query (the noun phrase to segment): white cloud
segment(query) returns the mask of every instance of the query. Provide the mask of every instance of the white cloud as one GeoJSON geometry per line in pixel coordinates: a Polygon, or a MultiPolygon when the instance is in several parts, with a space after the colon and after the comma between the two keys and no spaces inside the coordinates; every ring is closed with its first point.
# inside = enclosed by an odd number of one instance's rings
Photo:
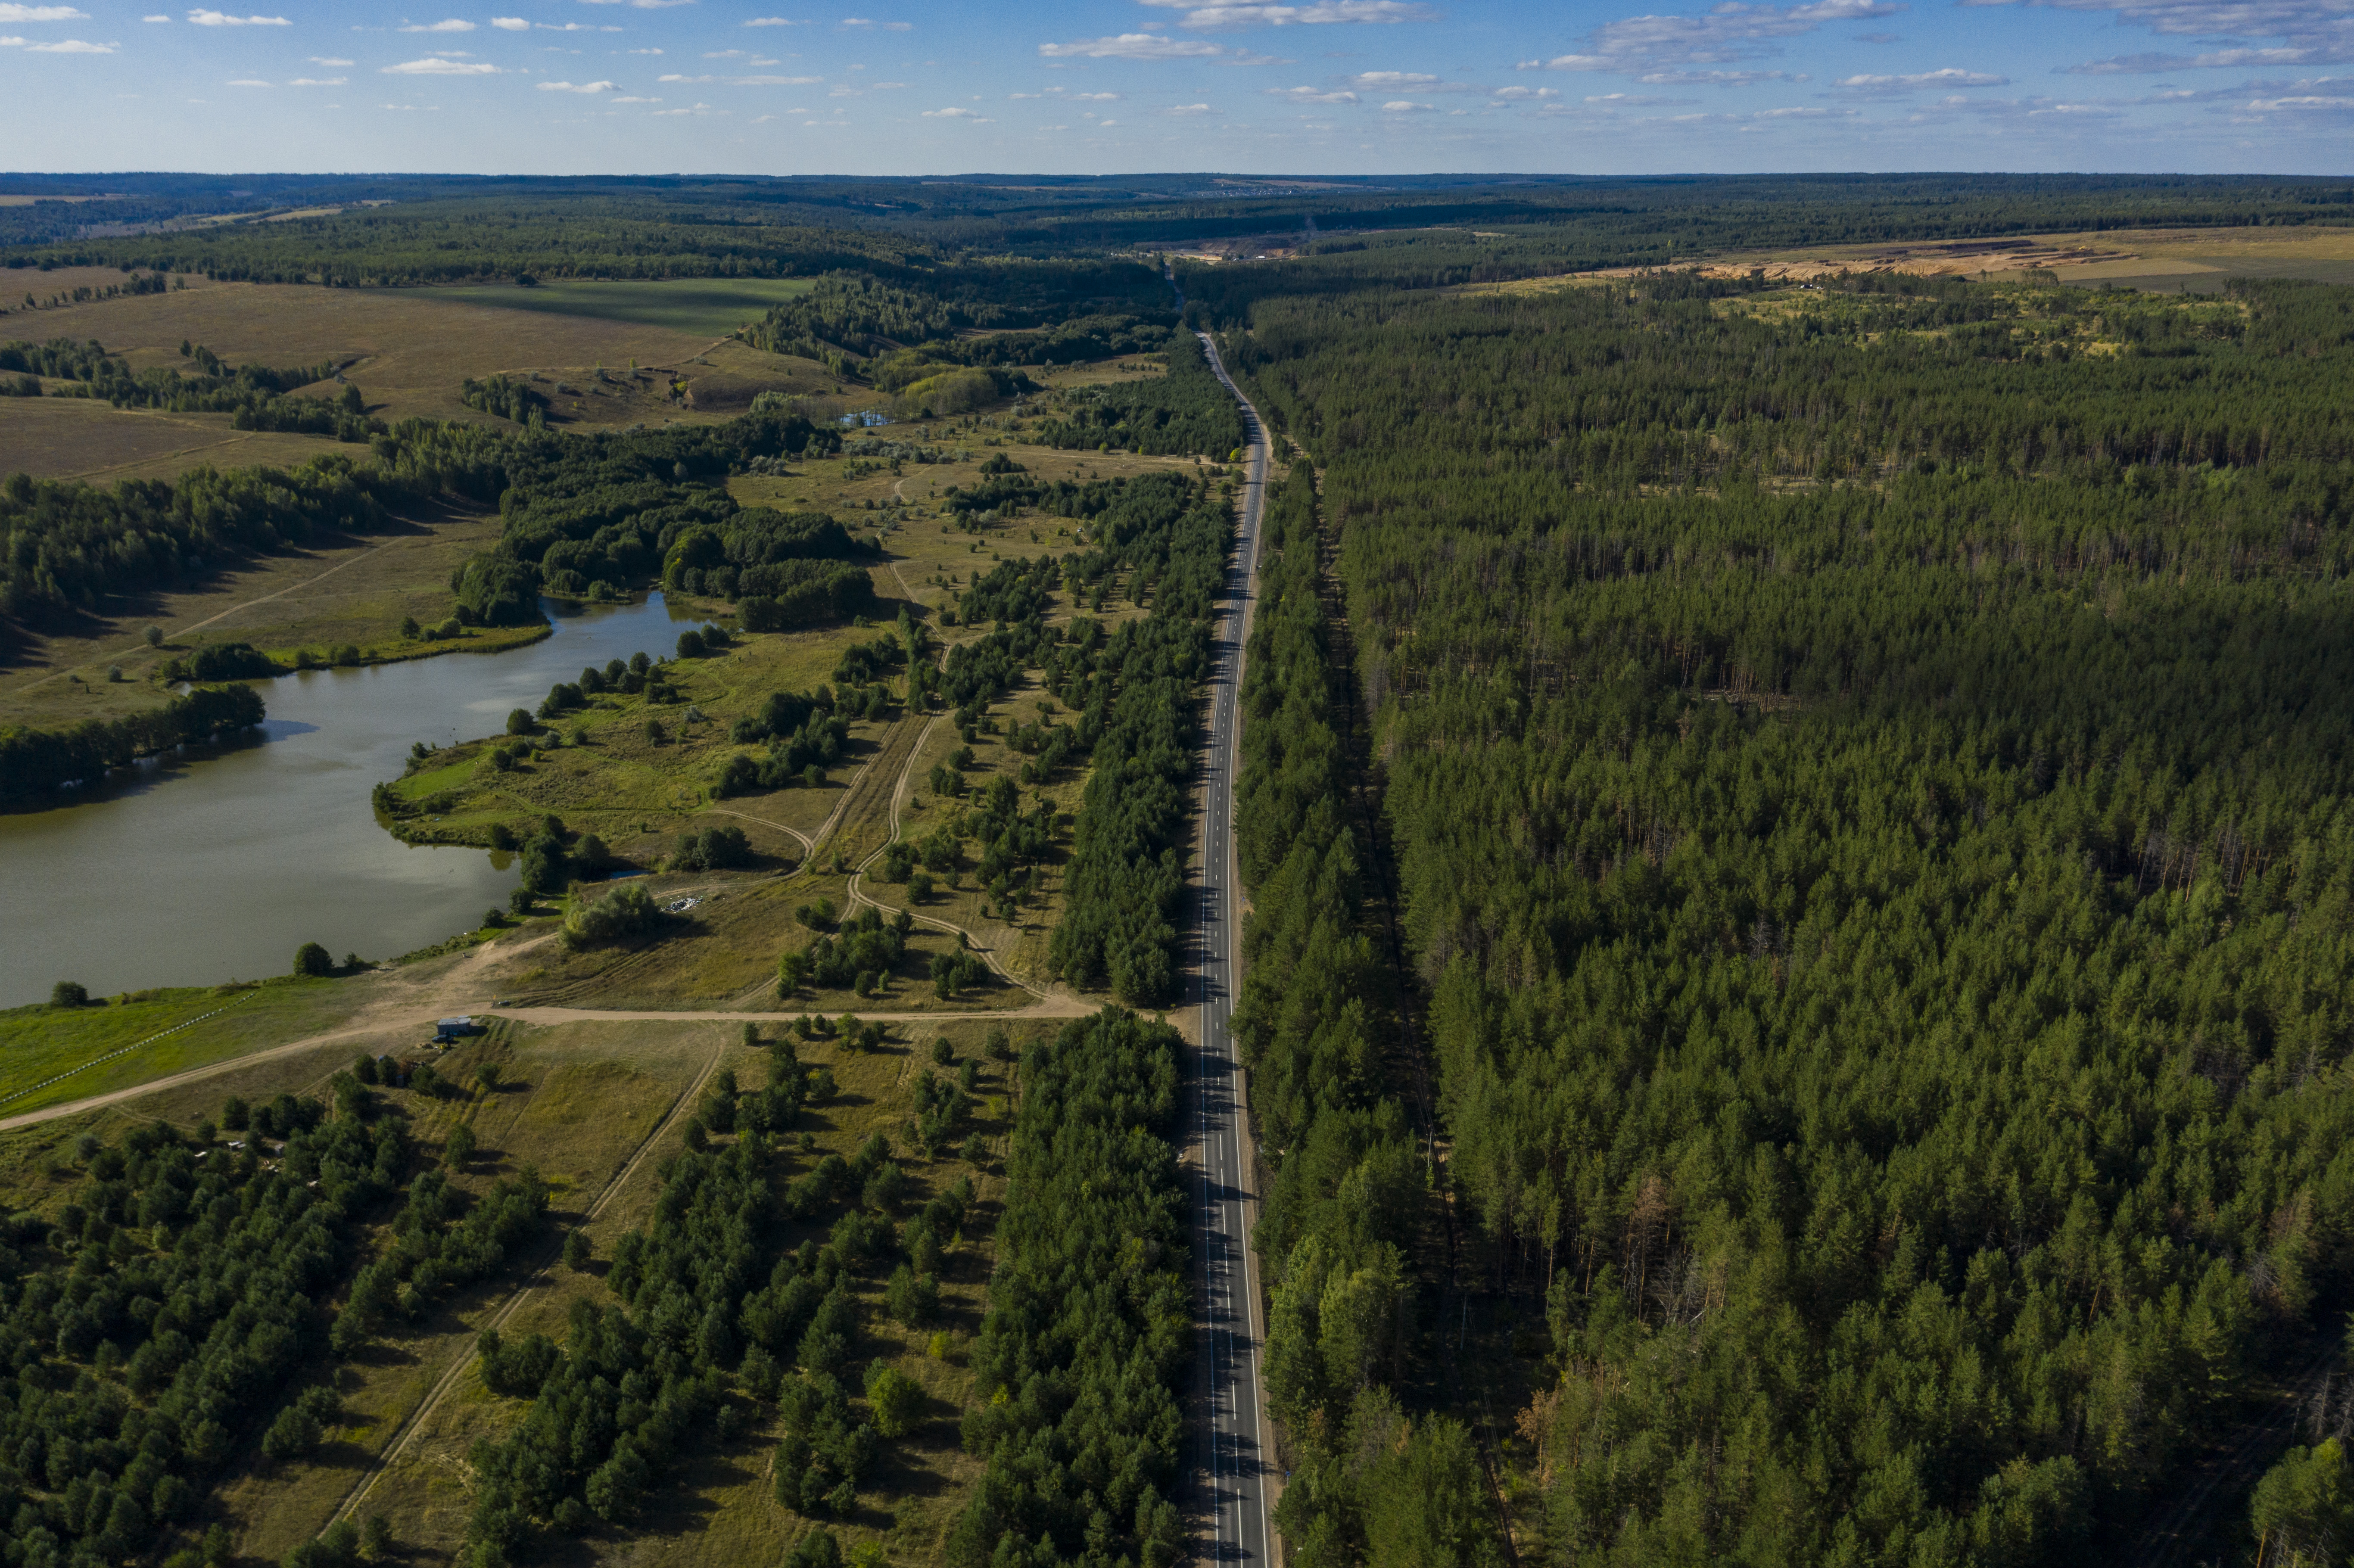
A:
{"type": "Polygon", "coordinates": [[[1112,91],[1099,91],[1087,93],[1077,93],[1069,95],[1074,101],[1118,101],[1122,98],[1122,94],[1112,91]]]}
{"type": "Polygon", "coordinates": [[[971,110],[957,106],[952,106],[937,110],[921,111],[921,117],[948,120],[967,121],[975,123],[990,123],[993,122],[971,110]]]}
{"type": "MultiPolygon", "coordinates": [[[[531,25],[537,30],[547,30],[566,33],[588,31],[611,33],[621,31],[620,27],[610,25],[595,25],[574,22],[557,24],[541,22],[531,25]]],[[[494,26],[502,25],[494,21],[494,26]]]]}
{"type": "Polygon", "coordinates": [[[339,77],[327,79],[299,78],[291,79],[287,84],[291,87],[331,87],[345,85],[348,79],[339,77]]]}
{"type": "Polygon", "coordinates": [[[0,4],[0,24],[14,25],[89,19],[88,14],[71,5],[31,5],[15,3],[0,4]]]}
{"type": "Polygon", "coordinates": [[[527,31],[531,29],[531,24],[527,19],[520,17],[494,17],[490,20],[490,26],[498,30],[515,32],[527,31]]]}
{"type": "Polygon", "coordinates": [[[1206,103],[1196,103],[1188,105],[1168,106],[1158,111],[1165,116],[1185,118],[1208,116],[1221,112],[1206,103]]]}
{"type": "Polygon", "coordinates": [[[1711,86],[1725,88],[1746,87],[1767,81],[1801,82],[1812,79],[1808,73],[1794,73],[1777,70],[1669,70],[1644,73],[1638,79],[1648,85],[1711,86]]]}
{"type": "Polygon", "coordinates": [[[1349,91],[1331,92],[1320,92],[1311,87],[1270,87],[1261,89],[1269,98],[1280,98],[1293,103],[1353,103],[1357,101],[1357,94],[1349,91]]]}
{"type": "Polygon", "coordinates": [[[1217,46],[1198,40],[1170,38],[1149,33],[1138,32],[1061,44],[1040,44],[1039,54],[1047,58],[1084,58],[1147,60],[1212,58],[1225,52],[1217,46]]]}
{"type": "Polygon", "coordinates": [[[499,69],[487,62],[472,62],[444,57],[435,56],[381,68],[381,73],[408,76],[470,76],[500,74],[499,69]]]}
{"type": "Polygon", "coordinates": [[[158,15],[143,16],[143,22],[152,24],[159,23],[167,24],[174,20],[169,16],[158,15]]]}
{"type": "MultiPolygon", "coordinates": [[[[2118,23],[2142,26],[2162,36],[2242,41],[2243,47],[2218,48],[2190,54],[2137,53],[2067,68],[2072,74],[2132,74],[2187,69],[2221,69],[2354,60],[2354,0],[2031,0],[2054,9],[2113,13],[2118,23]],[[2281,39],[2273,47],[2253,48],[2247,40],[2281,39]]],[[[2009,0],[1961,0],[1966,5],[2001,5],[2009,0]]]]}
{"type": "Polygon", "coordinates": [[[582,0],[583,4],[600,5],[627,4],[634,8],[648,9],[658,9],[695,3],[695,0],[582,0]]]}
{"type": "Polygon", "coordinates": [[[568,81],[546,81],[536,84],[539,91],[559,91],[592,95],[618,90],[618,84],[608,79],[575,85],[568,81]]]}
{"type": "Polygon", "coordinates": [[[408,24],[401,26],[397,30],[403,33],[418,34],[468,33],[476,30],[476,24],[469,20],[455,18],[449,18],[437,23],[427,25],[408,24]]]}
{"type": "Polygon", "coordinates": [[[1893,96],[1914,91],[1944,89],[1992,87],[2009,85],[2009,78],[1948,68],[1932,71],[1906,74],[1861,74],[1840,79],[1832,85],[1834,92],[1852,96],[1893,96]]]}
{"type": "Polygon", "coordinates": [[[1426,86],[1438,82],[1441,78],[1427,73],[1392,71],[1369,71],[1359,73],[1350,79],[1353,85],[1368,89],[1426,86]]]}
{"type": "Polygon", "coordinates": [[[2090,75],[2149,74],[2192,69],[2222,69],[2283,66],[2327,62],[2352,57],[2337,50],[2302,47],[2281,47],[2266,48],[2240,48],[2206,51],[2192,55],[2145,52],[2087,62],[2064,69],[2067,74],[2090,75]]]}
{"type": "Polygon", "coordinates": [[[282,16],[235,16],[214,9],[192,9],[187,14],[187,20],[194,25],[208,26],[283,26],[292,25],[289,19],[282,16]]]}
{"type": "Polygon", "coordinates": [[[883,24],[884,30],[897,32],[907,32],[913,30],[913,24],[902,21],[891,21],[883,24]]]}
{"type": "Polygon", "coordinates": [[[625,52],[633,56],[662,56],[664,51],[658,48],[631,48],[625,52]]]}
{"type": "MultiPolygon", "coordinates": [[[[884,81],[871,84],[871,90],[904,90],[907,87],[907,83],[897,81],[884,81]]],[[[813,80],[819,79],[809,79],[813,80]]]]}
{"type": "Polygon", "coordinates": [[[1891,0],[1822,0],[1784,7],[1725,0],[1701,16],[1641,16],[1604,24],[1588,34],[1583,49],[1542,62],[1545,69],[1632,72],[1728,62],[1775,50],[1775,40],[1814,31],[1824,25],[1890,15],[1906,7],[1891,0]]]}
{"type": "Polygon", "coordinates": [[[1141,0],[1145,5],[1187,11],[1180,26],[1198,29],[1232,28],[1268,26],[1363,24],[1393,24],[1437,20],[1438,13],[1427,5],[1407,0],[1317,0],[1308,5],[1234,4],[1200,5],[1193,0],[1141,0]]]}
{"type": "Polygon", "coordinates": [[[352,59],[329,57],[309,57],[309,63],[328,68],[349,68],[355,63],[352,59]]]}
{"type": "Polygon", "coordinates": [[[794,20],[779,16],[766,16],[748,19],[740,25],[748,27],[790,26],[802,24],[794,20]]]}
{"type": "Polygon", "coordinates": [[[1510,101],[1551,100],[1559,97],[1558,90],[1549,88],[1531,89],[1520,86],[1511,86],[1492,90],[1490,96],[1499,101],[1510,101]]]}
{"type": "Polygon", "coordinates": [[[1404,100],[1386,101],[1381,106],[1384,113],[1404,114],[1433,111],[1433,105],[1404,100]]]}
{"type": "Polygon", "coordinates": [[[706,82],[716,79],[710,76],[691,77],[682,74],[673,73],[661,76],[658,80],[663,83],[706,82]]]}
{"type": "Polygon", "coordinates": [[[32,44],[20,37],[11,37],[0,40],[0,47],[22,47],[29,53],[90,55],[111,55],[116,52],[117,45],[101,44],[72,38],[48,43],[32,44]]]}
{"type": "Polygon", "coordinates": [[[860,17],[843,17],[838,25],[846,27],[871,27],[876,25],[873,18],[860,17]]]}
{"type": "Polygon", "coordinates": [[[729,79],[731,84],[738,86],[755,86],[811,85],[823,80],[822,77],[811,76],[752,75],[729,79]]]}

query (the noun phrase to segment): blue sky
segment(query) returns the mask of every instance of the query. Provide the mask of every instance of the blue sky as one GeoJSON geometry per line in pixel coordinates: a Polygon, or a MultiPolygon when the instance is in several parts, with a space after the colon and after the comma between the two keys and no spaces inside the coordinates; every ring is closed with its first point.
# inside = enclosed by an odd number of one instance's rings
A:
{"type": "Polygon", "coordinates": [[[2354,119],[2354,0],[1821,0],[1788,5],[1735,0],[1591,0],[1544,5],[1483,0],[1304,0],[1299,4],[1190,4],[1188,0],[1061,0],[1009,8],[910,0],[854,16],[764,0],[431,0],[432,10],[353,0],[227,11],[134,0],[0,0],[0,82],[14,108],[0,163],[24,170],[418,171],[554,174],[701,172],[888,174],[1179,170],[1289,173],[2035,170],[2346,173],[2354,119]]]}

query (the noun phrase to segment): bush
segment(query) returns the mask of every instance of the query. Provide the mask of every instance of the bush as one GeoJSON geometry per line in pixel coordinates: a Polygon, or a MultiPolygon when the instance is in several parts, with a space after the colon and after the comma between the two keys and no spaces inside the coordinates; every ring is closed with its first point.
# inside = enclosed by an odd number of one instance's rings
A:
{"type": "Polygon", "coordinates": [[[88,1005],[90,1000],[86,987],[78,981],[60,980],[53,986],[50,1001],[51,1007],[62,1009],[80,1008],[88,1005]]]}
{"type": "Polygon", "coordinates": [[[563,1260],[566,1266],[576,1273],[585,1271],[593,1258],[593,1245],[585,1231],[577,1229],[567,1234],[563,1251],[563,1260]]]}
{"type": "Polygon", "coordinates": [[[453,1127],[446,1138],[444,1148],[444,1160],[451,1171],[462,1170],[472,1159],[477,1150],[477,1139],[470,1124],[461,1122],[453,1127]]]}
{"type": "Polygon", "coordinates": [[[329,976],[334,972],[334,961],[328,950],[320,944],[314,941],[303,943],[298,949],[294,958],[292,972],[295,976],[315,978],[329,976]]]}
{"type": "Polygon", "coordinates": [[[160,648],[164,641],[164,635],[159,627],[152,624],[143,629],[143,637],[147,646],[154,648],[160,648]]]}
{"type": "Polygon", "coordinates": [[[264,1434],[261,1446],[264,1456],[274,1460],[282,1460],[304,1456],[315,1450],[323,1439],[323,1430],[319,1420],[298,1403],[282,1409],[264,1434]]]}
{"type": "Polygon", "coordinates": [[[897,1439],[906,1436],[919,1416],[927,1397],[920,1384],[905,1373],[878,1362],[867,1378],[866,1392],[875,1427],[885,1438],[897,1439]]]}
{"type": "Polygon", "coordinates": [[[563,934],[564,944],[574,950],[596,944],[621,940],[645,934],[656,927],[662,916],[645,888],[635,884],[625,884],[595,901],[577,896],[566,917],[563,934]]]}

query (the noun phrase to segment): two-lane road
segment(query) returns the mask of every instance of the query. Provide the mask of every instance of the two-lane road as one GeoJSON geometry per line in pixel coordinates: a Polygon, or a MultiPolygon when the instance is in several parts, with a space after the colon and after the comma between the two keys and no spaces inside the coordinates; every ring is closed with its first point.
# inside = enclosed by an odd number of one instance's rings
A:
{"type": "Polygon", "coordinates": [[[1258,1300],[1250,1241],[1257,1213],[1253,1182],[1255,1144],[1245,1102],[1245,1081],[1228,1026],[1237,990],[1240,890],[1234,849],[1234,782],[1238,768],[1238,704],[1269,454],[1265,429],[1224,368],[1214,342],[1204,333],[1202,339],[1212,366],[1240,403],[1249,445],[1235,549],[1227,566],[1224,607],[1215,624],[1204,810],[1200,821],[1202,944],[1197,971],[1200,1014],[1195,1080],[1202,1188],[1199,1198],[1204,1376],[1211,1404],[1200,1423],[1204,1448],[1201,1468],[1212,1520],[1204,1552],[1215,1563],[1272,1568],[1275,1559],[1266,1485],[1272,1454],[1263,1408],[1258,1300]]]}

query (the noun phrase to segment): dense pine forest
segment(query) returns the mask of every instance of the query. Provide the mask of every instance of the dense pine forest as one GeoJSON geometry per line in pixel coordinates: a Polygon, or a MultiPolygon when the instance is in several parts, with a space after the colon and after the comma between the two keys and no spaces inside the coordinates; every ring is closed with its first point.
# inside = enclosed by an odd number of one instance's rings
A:
{"type": "MultiPolygon", "coordinates": [[[[2354,451],[2338,397],[2354,352],[2354,294],[2310,284],[2253,284],[2211,302],[1881,277],[1798,291],[1666,275],[1551,292],[1261,302],[1231,353],[1319,472],[1394,844],[1399,911],[1447,1150],[1443,1197],[1478,1234],[1486,1290],[1541,1314],[1551,1343],[1526,1416],[1539,1512],[1519,1538],[1558,1562],[2071,1562],[2117,1552],[2257,1368],[2307,1335],[2336,1336],[2348,1299],[2354,1110],[2341,1071],[2349,969],[2345,508],[2354,451]]],[[[1264,1244],[1274,1280],[1269,1383],[1312,1453],[1337,1435],[1330,1273],[1378,1242],[1283,1223],[1288,1193],[1362,1180],[1309,1133],[1278,1167],[1264,1244]]],[[[1258,1028],[1270,1148],[1310,1128],[1401,1126],[1363,1069],[1394,1044],[1275,1015],[1258,1028]]],[[[1301,629],[1280,708],[1284,776],[1323,766],[1311,615],[1287,584],[1301,629]]],[[[1339,814],[1291,840],[1275,886],[1323,860],[1339,891],[1359,859],[1339,814]]],[[[1346,1454],[1383,1381],[1373,1358],[1356,1372],[1346,1454]]],[[[1337,924],[1315,959],[1341,977],[1364,943],[1337,924]]]]}

